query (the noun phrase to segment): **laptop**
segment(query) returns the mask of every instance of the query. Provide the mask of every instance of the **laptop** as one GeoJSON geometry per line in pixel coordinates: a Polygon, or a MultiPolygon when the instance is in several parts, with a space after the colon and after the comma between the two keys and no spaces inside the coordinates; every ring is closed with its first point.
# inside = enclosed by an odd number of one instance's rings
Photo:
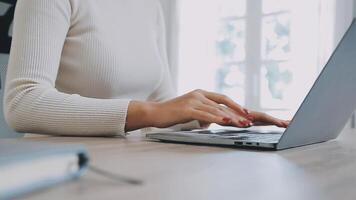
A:
{"type": "Polygon", "coordinates": [[[156,133],[147,134],[148,138],[161,141],[170,142],[221,145],[262,149],[279,150],[307,145],[328,141],[337,138],[352,114],[356,108],[356,21],[354,20],[346,33],[312,87],[294,116],[288,128],[283,131],[267,131],[239,130],[202,130],[156,133]]]}

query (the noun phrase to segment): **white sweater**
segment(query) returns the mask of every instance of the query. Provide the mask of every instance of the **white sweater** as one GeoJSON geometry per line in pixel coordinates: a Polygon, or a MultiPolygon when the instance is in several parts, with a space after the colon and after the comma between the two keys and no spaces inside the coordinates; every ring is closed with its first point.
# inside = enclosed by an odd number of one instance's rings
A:
{"type": "Polygon", "coordinates": [[[176,96],[171,81],[165,48],[164,20],[161,7],[157,0],[18,0],[16,8],[13,33],[13,39],[6,81],[4,105],[5,117],[9,125],[17,131],[57,135],[84,135],[89,136],[124,134],[127,111],[130,100],[155,101],[161,101],[176,96]]]}

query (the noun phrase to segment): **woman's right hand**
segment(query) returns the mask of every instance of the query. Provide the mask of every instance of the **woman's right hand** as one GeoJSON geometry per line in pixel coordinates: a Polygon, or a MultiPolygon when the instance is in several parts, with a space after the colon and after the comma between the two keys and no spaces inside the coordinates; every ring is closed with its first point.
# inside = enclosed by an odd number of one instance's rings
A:
{"type": "Polygon", "coordinates": [[[152,102],[150,103],[145,103],[133,101],[130,104],[127,118],[126,131],[129,131],[145,127],[149,127],[166,128],[177,124],[186,123],[197,119],[202,124],[207,124],[214,123],[225,126],[229,125],[243,128],[251,126],[252,122],[249,118],[248,111],[225,95],[201,90],[196,90],[184,95],[168,101],[157,103],[152,102]],[[139,123],[141,119],[141,124],[139,123]]]}

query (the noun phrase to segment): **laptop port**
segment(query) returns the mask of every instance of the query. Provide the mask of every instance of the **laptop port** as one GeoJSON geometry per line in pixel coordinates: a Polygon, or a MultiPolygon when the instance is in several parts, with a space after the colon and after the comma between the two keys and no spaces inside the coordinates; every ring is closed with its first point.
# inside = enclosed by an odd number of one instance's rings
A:
{"type": "Polygon", "coordinates": [[[243,145],[243,142],[235,142],[236,145],[243,145]]]}
{"type": "Polygon", "coordinates": [[[252,143],[250,142],[246,142],[246,145],[252,145],[252,143]]]}

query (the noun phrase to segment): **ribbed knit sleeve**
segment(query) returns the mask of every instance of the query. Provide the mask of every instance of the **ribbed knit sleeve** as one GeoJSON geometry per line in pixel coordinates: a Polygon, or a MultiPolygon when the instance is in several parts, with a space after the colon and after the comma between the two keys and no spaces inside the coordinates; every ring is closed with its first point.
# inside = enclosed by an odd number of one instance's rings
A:
{"type": "Polygon", "coordinates": [[[75,94],[69,94],[58,91],[55,87],[55,84],[60,64],[61,55],[66,36],[71,25],[71,3],[67,0],[19,0],[17,4],[14,22],[13,39],[6,81],[6,86],[4,104],[5,117],[10,126],[19,132],[29,132],[56,135],[101,136],[120,134],[124,134],[125,123],[129,100],[121,99],[102,99],[88,98],[75,94]]]}

